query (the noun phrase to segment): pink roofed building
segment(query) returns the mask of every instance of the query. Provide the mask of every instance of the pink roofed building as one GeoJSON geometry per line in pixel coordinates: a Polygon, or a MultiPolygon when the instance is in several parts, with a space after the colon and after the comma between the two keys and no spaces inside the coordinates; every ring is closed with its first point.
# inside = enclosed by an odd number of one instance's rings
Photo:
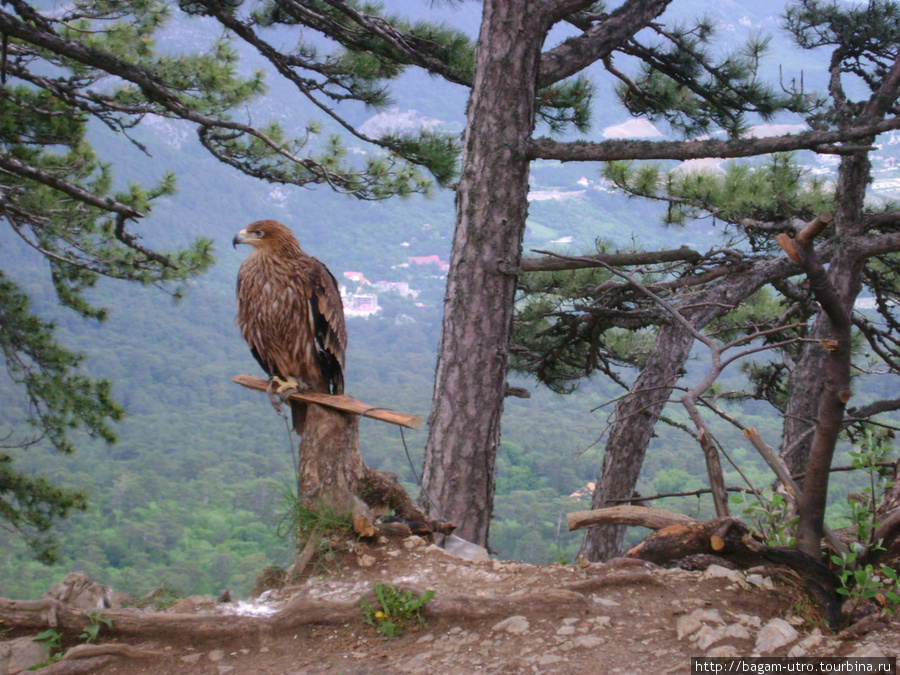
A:
{"type": "Polygon", "coordinates": [[[409,264],[422,265],[428,265],[432,264],[438,267],[440,271],[445,272],[449,271],[449,263],[441,260],[438,255],[433,255],[429,256],[413,257],[408,258],[409,264]]]}

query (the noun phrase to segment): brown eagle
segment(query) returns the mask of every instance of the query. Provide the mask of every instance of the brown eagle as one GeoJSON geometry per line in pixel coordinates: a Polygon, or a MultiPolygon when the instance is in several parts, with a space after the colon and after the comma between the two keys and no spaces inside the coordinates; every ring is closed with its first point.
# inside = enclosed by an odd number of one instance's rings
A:
{"type": "MultiPolygon", "coordinates": [[[[344,384],[344,366],[347,338],[342,302],[336,280],[323,263],[305,253],[291,231],[284,225],[273,220],[261,220],[248,225],[234,237],[233,244],[249,244],[253,249],[240,268],[237,280],[237,324],[255,359],[270,377],[279,394],[294,389],[342,395],[344,384]]],[[[291,401],[294,429],[301,434],[305,413],[305,404],[291,401]]]]}

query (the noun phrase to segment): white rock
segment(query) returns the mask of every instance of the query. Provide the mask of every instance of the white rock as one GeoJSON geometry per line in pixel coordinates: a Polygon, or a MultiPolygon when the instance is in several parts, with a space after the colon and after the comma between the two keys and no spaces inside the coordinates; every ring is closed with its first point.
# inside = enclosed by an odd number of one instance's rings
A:
{"type": "Polygon", "coordinates": [[[489,560],[489,554],[485,548],[476,544],[467,541],[455,535],[451,534],[445,538],[444,545],[444,550],[450,554],[471,561],[485,561],[489,560]]]}
{"type": "Polygon", "coordinates": [[[574,626],[569,625],[567,626],[561,626],[556,632],[556,634],[562,636],[572,635],[576,632],[574,626]]]}
{"type": "Polygon", "coordinates": [[[698,609],[691,613],[700,620],[706,622],[718,623],[724,625],[725,621],[722,617],[718,609],[698,609]]]}
{"type": "Polygon", "coordinates": [[[746,584],[744,574],[737,570],[729,569],[719,565],[710,565],[701,576],[701,579],[723,578],[743,586],[746,584]]]}
{"type": "Polygon", "coordinates": [[[681,640],[701,629],[703,626],[702,622],[692,614],[681,616],[676,623],[677,638],[681,640]]]}
{"type": "Polygon", "coordinates": [[[423,546],[426,544],[425,540],[421,537],[417,535],[413,535],[406,538],[403,542],[404,548],[411,549],[423,546]]]}
{"type": "Polygon", "coordinates": [[[816,632],[802,639],[798,644],[791,648],[788,654],[789,657],[798,657],[805,656],[809,650],[819,645],[824,639],[817,628],[816,632]]]}
{"type": "Polygon", "coordinates": [[[491,628],[491,632],[498,632],[503,631],[515,635],[519,635],[528,631],[530,624],[526,617],[518,615],[502,620],[491,628]]]}
{"type": "Polygon", "coordinates": [[[785,620],[778,618],[774,618],[765,625],[758,633],[755,648],[755,652],[761,655],[768,655],[780,648],[794,642],[798,637],[798,632],[785,620]]]}
{"type": "Polygon", "coordinates": [[[691,639],[701,650],[705,650],[717,642],[721,641],[725,637],[723,628],[714,628],[705,624],[691,639]]]}
{"type": "Polygon", "coordinates": [[[734,646],[728,645],[721,645],[710,650],[704,655],[707,657],[736,657],[740,655],[738,651],[734,646]]]}
{"type": "Polygon", "coordinates": [[[849,656],[853,657],[872,657],[883,658],[887,655],[875,644],[870,642],[861,645],[849,656]]]}
{"type": "Polygon", "coordinates": [[[747,628],[739,624],[735,623],[727,626],[722,626],[715,628],[708,626],[704,626],[692,639],[700,649],[705,650],[717,642],[728,638],[743,639],[750,639],[750,634],[747,628]]]}
{"type": "Polygon", "coordinates": [[[744,614],[740,613],[734,615],[738,622],[742,625],[749,627],[759,627],[763,624],[759,616],[744,614]]]}
{"type": "Polygon", "coordinates": [[[364,554],[357,557],[357,562],[360,567],[366,568],[371,567],[375,565],[377,561],[374,557],[368,554],[364,554]]]}
{"type": "Polygon", "coordinates": [[[614,600],[597,596],[592,596],[592,600],[598,604],[609,607],[615,607],[620,606],[620,603],[614,600]]]}
{"type": "Polygon", "coordinates": [[[761,574],[748,574],[746,577],[746,581],[751,584],[760,588],[767,589],[774,589],[774,585],[771,578],[762,576],[761,574]]]}
{"type": "Polygon", "coordinates": [[[578,648],[588,648],[588,649],[597,647],[604,642],[603,638],[595,636],[586,635],[582,635],[574,638],[571,642],[578,648]]]}
{"type": "Polygon", "coordinates": [[[225,654],[223,650],[217,649],[208,653],[208,658],[212,661],[219,661],[225,658],[225,654]]]}

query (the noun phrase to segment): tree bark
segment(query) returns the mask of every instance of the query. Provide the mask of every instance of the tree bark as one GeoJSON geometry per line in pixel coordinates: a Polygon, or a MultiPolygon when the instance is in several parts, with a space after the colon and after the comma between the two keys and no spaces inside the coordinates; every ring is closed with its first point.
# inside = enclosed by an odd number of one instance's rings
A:
{"type": "MultiPolygon", "coordinates": [[[[822,382],[815,429],[809,451],[803,493],[798,496],[799,520],[797,530],[797,549],[814,558],[818,558],[824,531],[825,510],[832,458],[842,426],[846,404],[850,397],[851,343],[851,319],[852,303],[858,293],[861,268],[857,255],[857,261],[838,269],[833,277],[841,282],[840,292],[835,286],[815,253],[812,241],[817,233],[813,222],[792,241],[785,235],[779,235],[778,241],[790,256],[799,262],[807,276],[811,288],[822,309],[818,320],[827,332],[820,342],[826,352],[819,375],[822,382]],[[855,279],[856,291],[847,303],[855,279]]],[[[847,255],[849,251],[842,251],[831,260],[834,267],[835,260],[847,255]]]]}
{"type": "Polygon", "coordinates": [[[359,451],[358,416],[313,403],[308,403],[307,415],[304,427],[307,432],[301,437],[298,482],[299,504],[314,511],[326,506],[340,513],[353,514],[355,530],[362,536],[378,533],[370,507],[385,507],[411,523],[425,525],[419,531],[450,533],[453,529],[452,525],[427,516],[406,493],[393,474],[377,471],[365,465],[359,451]]]}
{"type": "Polygon", "coordinates": [[[463,167],[457,194],[457,220],[452,250],[423,479],[423,490],[428,500],[428,513],[435,518],[455,522],[459,537],[486,546],[493,505],[495,457],[499,442],[515,291],[515,271],[519,266],[526,221],[529,165],[528,149],[534,126],[536,86],[541,46],[548,27],[530,4],[514,0],[489,0],[484,3],[482,26],[476,53],[476,73],[468,109],[468,122],[464,138],[463,167]]]}

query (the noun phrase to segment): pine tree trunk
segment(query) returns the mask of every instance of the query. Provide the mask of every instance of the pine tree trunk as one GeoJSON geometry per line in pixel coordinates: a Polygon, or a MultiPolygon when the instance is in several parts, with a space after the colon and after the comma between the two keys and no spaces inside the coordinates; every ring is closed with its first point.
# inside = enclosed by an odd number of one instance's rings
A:
{"type": "MultiPolygon", "coordinates": [[[[621,399],[616,407],[615,420],[608,437],[602,470],[595,489],[591,509],[598,509],[616,505],[608,500],[628,499],[632,497],[658,416],[667,402],[694,344],[694,338],[682,325],[673,323],[662,326],[647,361],[632,388],[636,395],[621,399]]],[[[701,297],[694,297],[690,303],[696,307],[683,313],[695,328],[702,330],[711,322],[748,298],[761,287],[784,274],[791,264],[788,259],[770,261],[738,270],[701,297]]],[[[590,561],[604,561],[619,554],[624,534],[624,526],[605,525],[587,530],[581,552],[590,561]]]]}
{"type": "Polygon", "coordinates": [[[426,450],[423,483],[430,516],[456,523],[459,537],[486,546],[493,505],[495,458],[499,442],[515,290],[515,270],[519,266],[526,221],[529,166],[528,152],[534,126],[537,73],[545,29],[528,4],[519,0],[488,0],[484,5],[481,32],[476,53],[476,74],[468,109],[462,169],[457,195],[457,220],[451,256],[429,434],[426,450]]]}
{"type": "MultiPolygon", "coordinates": [[[[786,405],[781,450],[781,455],[793,475],[804,474],[807,469],[820,406],[828,380],[823,375],[827,368],[828,352],[817,342],[811,342],[806,345],[791,374],[788,386],[789,397],[786,405]]],[[[870,166],[868,155],[844,156],[839,168],[835,201],[834,224],[836,238],[856,236],[863,214],[863,207],[870,166]]],[[[828,278],[846,310],[850,313],[861,289],[863,262],[851,247],[838,245],[828,267],[828,278]]],[[[832,329],[830,319],[821,311],[815,321],[808,337],[812,340],[828,338],[832,329]]]]}
{"type": "MultiPolygon", "coordinates": [[[[632,388],[634,395],[621,399],[616,406],[614,422],[607,441],[602,469],[593,496],[591,508],[598,509],[618,505],[608,500],[632,498],[658,416],[668,401],[673,386],[680,375],[694,342],[693,336],[680,324],[668,324],[661,327],[652,351],[632,388]]],[[[615,557],[621,549],[625,527],[620,525],[602,525],[586,531],[581,552],[589,561],[603,561],[615,557]]]]}

